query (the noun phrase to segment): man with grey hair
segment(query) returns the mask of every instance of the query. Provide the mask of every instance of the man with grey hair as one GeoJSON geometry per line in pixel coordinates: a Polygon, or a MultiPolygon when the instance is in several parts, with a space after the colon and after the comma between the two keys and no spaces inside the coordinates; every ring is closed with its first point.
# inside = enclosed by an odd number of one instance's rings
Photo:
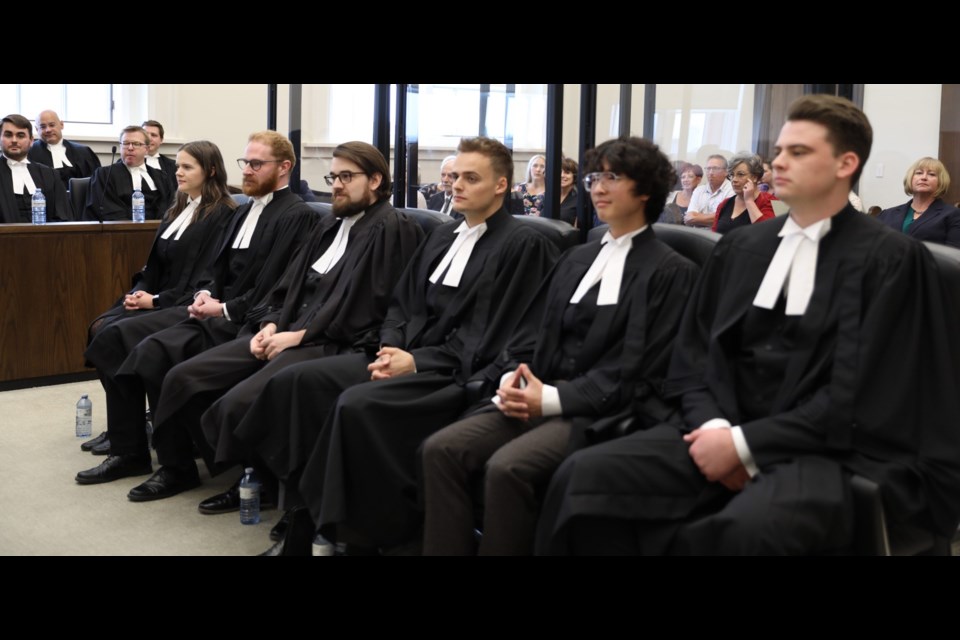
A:
{"type": "Polygon", "coordinates": [[[440,180],[437,193],[430,197],[427,203],[427,209],[438,211],[453,217],[454,212],[453,209],[453,184],[452,169],[456,156],[453,155],[445,157],[441,164],[440,180]]]}
{"type": "Polygon", "coordinates": [[[692,194],[690,204],[684,218],[684,223],[689,226],[708,228],[712,227],[715,219],[716,208],[721,202],[734,195],[731,184],[727,178],[728,164],[725,156],[714,154],[708,157],[705,169],[707,181],[699,185],[692,194]]]}

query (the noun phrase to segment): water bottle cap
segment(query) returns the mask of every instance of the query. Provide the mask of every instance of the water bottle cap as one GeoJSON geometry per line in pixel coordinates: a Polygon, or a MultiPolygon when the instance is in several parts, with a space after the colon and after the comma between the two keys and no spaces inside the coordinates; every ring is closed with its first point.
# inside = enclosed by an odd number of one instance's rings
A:
{"type": "Polygon", "coordinates": [[[254,472],[254,468],[252,467],[246,467],[245,469],[245,473],[248,474],[253,474],[254,472]]]}
{"type": "Polygon", "coordinates": [[[87,394],[83,394],[81,397],[81,401],[83,399],[87,399],[88,397],[88,395],[87,394]]]}

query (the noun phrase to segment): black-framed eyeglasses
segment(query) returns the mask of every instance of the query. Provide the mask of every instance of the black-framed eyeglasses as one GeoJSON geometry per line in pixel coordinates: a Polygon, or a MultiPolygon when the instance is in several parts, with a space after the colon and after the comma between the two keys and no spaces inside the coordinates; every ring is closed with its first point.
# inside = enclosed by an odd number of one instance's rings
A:
{"type": "Polygon", "coordinates": [[[343,171],[337,174],[332,173],[323,176],[325,181],[328,186],[332,186],[338,178],[343,185],[349,184],[355,175],[367,175],[367,172],[361,172],[343,171]]]}
{"type": "Polygon", "coordinates": [[[119,146],[121,147],[137,149],[148,146],[146,143],[138,142],[127,142],[121,141],[119,146]]]}
{"type": "Polygon", "coordinates": [[[590,190],[602,182],[613,182],[615,183],[621,180],[624,176],[608,171],[602,172],[594,172],[586,174],[583,179],[583,183],[586,189],[590,190]]]}
{"type": "Polygon", "coordinates": [[[261,160],[257,159],[249,160],[242,158],[238,158],[237,161],[239,167],[244,170],[249,166],[254,172],[258,172],[266,163],[280,163],[284,160],[261,160]]]}

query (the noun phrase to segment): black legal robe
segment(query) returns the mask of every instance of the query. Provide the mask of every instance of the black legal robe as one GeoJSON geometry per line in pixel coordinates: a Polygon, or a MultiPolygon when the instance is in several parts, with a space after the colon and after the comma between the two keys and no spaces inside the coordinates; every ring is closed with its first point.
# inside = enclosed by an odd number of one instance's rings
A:
{"type": "MultiPolygon", "coordinates": [[[[732,231],[721,240],[706,266],[684,318],[669,371],[668,392],[681,397],[684,425],[673,429],[674,438],[720,416],[741,427],[762,479],[776,476],[779,469],[796,464],[840,468],[843,474],[859,474],[880,483],[891,523],[915,523],[948,536],[960,521],[960,433],[957,429],[960,343],[949,325],[940,278],[926,248],[849,207],[833,217],[831,231],[820,241],[815,287],[805,314],[797,318],[790,337],[793,342],[769,405],[769,416],[747,416],[745,408],[754,405],[756,389],[736,384],[744,346],[755,341],[743,332],[745,318],[777,247],[784,218],[732,231]]],[[[686,457],[686,447],[669,469],[685,479],[684,489],[675,483],[668,499],[638,491],[650,466],[649,433],[642,432],[576,453],[555,474],[538,529],[538,553],[568,552],[568,525],[579,516],[660,523],[689,521],[707,493],[725,491],[718,483],[707,483],[686,457]]],[[[841,500],[836,483],[819,486],[814,477],[797,491],[827,491],[826,501],[841,500]]],[[[659,551],[670,549],[669,537],[663,538],[659,551]]],[[[662,437],[670,432],[657,426],[662,437]]]]}
{"type": "MultiPolygon", "coordinates": [[[[48,222],[65,222],[73,219],[63,184],[58,179],[54,170],[49,167],[32,161],[26,167],[37,188],[42,190],[46,200],[46,218],[48,222]]],[[[4,158],[0,156],[0,222],[7,223],[32,223],[32,216],[22,216],[17,196],[13,192],[12,171],[4,158]]],[[[23,196],[29,201],[30,195],[23,196]]]]}
{"type": "Polygon", "coordinates": [[[176,160],[164,156],[159,156],[160,170],[167,184],[168,191],[171,193],[176,193],[178,186],[176,175],[176,160]]]}
{"type": "MultiPolygon", "coordinates": [[[[477,243],[457,289],[429,284],[429,277],[455,239],[456,221],[434,228],[412,259],[395,290],[380,335],[381,345],[399,347],[414,354],[419,372],[434,372],[446,380],[444,387],[454,379],[466,380],[475,368],[485,366],[499,352],[519,318],[518,310],[528,300],[557,257],[557,249],[540,233],[515,221],[503,208],[487,220],[488,230],[477,243]]],[[[326,414],[332,409],[341,390],[371,379],[365,366],[374,359],[372,354],[342,355],[292,366],[273,377],[234,431],[233,437],[254,451],[281,480],[303,469],[314,448],[326,414]]],[[[220,434],[204,433],[218,449],[218,456],[230,454],[220,434]]],[[[320,443],[317,450],[326,450],[326,444],[320,443]]]]}
{"type": "MultiPolygon", "coordinates": [[[[449,423],[467,408],[468,398],[463,384],[478,370],[488,366],[504,348],[557,257],[557,249],[539,232],[528,230],[503,209],[488,220],[488,230],[476,245],[455,296],[446,301],[436,321],[431,321],[431,296],[449,288],[428,281],[453,238],[424,247],[423,260],[414,263],[410,276],[402,282],[381,333],[383,345],[400,346],[414,356],[418,373],[389,380],[366,382],[342,393],[305,467],[299,490],[310,506],[319,527],[348,521],[355,532],[363,528],[377,545],[390,545],[405,540],[410,513],[400,496],[415,484],[414,452],[425,437],[449,423]],[[363,526],[369,519],[384,526],[363,526]]],[[[452,234],[458,224],[438,228],[441,235],[452,234]]]]}
{"type": "MultiPolygon", "coordinates": [[[[65,166],[59,169],[54,169],[66,189],[71,178],[77,178],[90,177],[98,167],[102,167],[98,156],[90,147],[69,141],[63,140],[66,156],[73,166],[69,167],[65,166]]],[[[41,139],[36,139],[28,150],[28,157],[30,161],[53,167],[53,159],[47,143],[41,139]]],[[[74,212],[76,219],[80,219],[83,212],[74,212]]]]}
{"type": "MultiPolygon", "coordinates": [[[[344,255],[327,274],[319,275],[312,266],[336,239],[340,223],[334,215],[323,218],[293,259],[281,278],[260,304],[248,313],[247,326],[236,339],[208,350],[173,368],[164,379],[155,422],[155,441],[160,452],[166,432],[173,429],[190,436],[199,430],[201,415],[220,394],[234,388],[204,415],[204,427],[218,432],[222,423],[234,426],[270,375],[291,362],[356,351],[376,351],[379,330],[392,290],[423,237],[423,232],[415,221],[398,212],[385,200],[369,208],[350,230],[350,237],[344,255]],[[268,363],[254,358],[249,349],[250,338],[264,322],[276,322],[278,332],[306,330],[301,345],[284,351],[268,363]]],[[[164,454],[172,463],[180,453],[192,457],[189,439],[177,434],[178,441],[164,454]]],[[[212,457],[206,456],[210,470],[216,470],[212,457]]]]}
{"type": "MultiPolygon", "coordinates": [[[[112,165],[96,169],[91,178],[85,209],[82,216],[76,218],[90,221],[131,220],[131,208],[132,204],[133,184],[132,176],[121,159],[112,165]]],[[[168,183],[160,171],[147,166],[147,170],[153,181],[156,189],[151,189],[144,179],[141,190],[145,197],[145,220],[161,219],[172,203],[175,193],[170,191],[168,183]]]]}

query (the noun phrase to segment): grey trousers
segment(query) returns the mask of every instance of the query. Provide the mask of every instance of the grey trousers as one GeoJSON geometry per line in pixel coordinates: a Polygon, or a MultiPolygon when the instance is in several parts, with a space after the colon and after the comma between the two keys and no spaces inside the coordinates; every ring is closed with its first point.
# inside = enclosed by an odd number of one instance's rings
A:
{"type": "Polygon", "coordinates": [[[554,472],[566,456],[572,421],[557,417],[523,422],[493,411],[474,415],[452,424],[428,438],[423,446],[423,481],[426,515],[424,533],[424,555],[471,555],[478,552],[474,536],[475,520],[475,486],[484,472],[484,501],[483,534],[479,547],[479,555],[532,555],[541,498],[554,472]]]}

